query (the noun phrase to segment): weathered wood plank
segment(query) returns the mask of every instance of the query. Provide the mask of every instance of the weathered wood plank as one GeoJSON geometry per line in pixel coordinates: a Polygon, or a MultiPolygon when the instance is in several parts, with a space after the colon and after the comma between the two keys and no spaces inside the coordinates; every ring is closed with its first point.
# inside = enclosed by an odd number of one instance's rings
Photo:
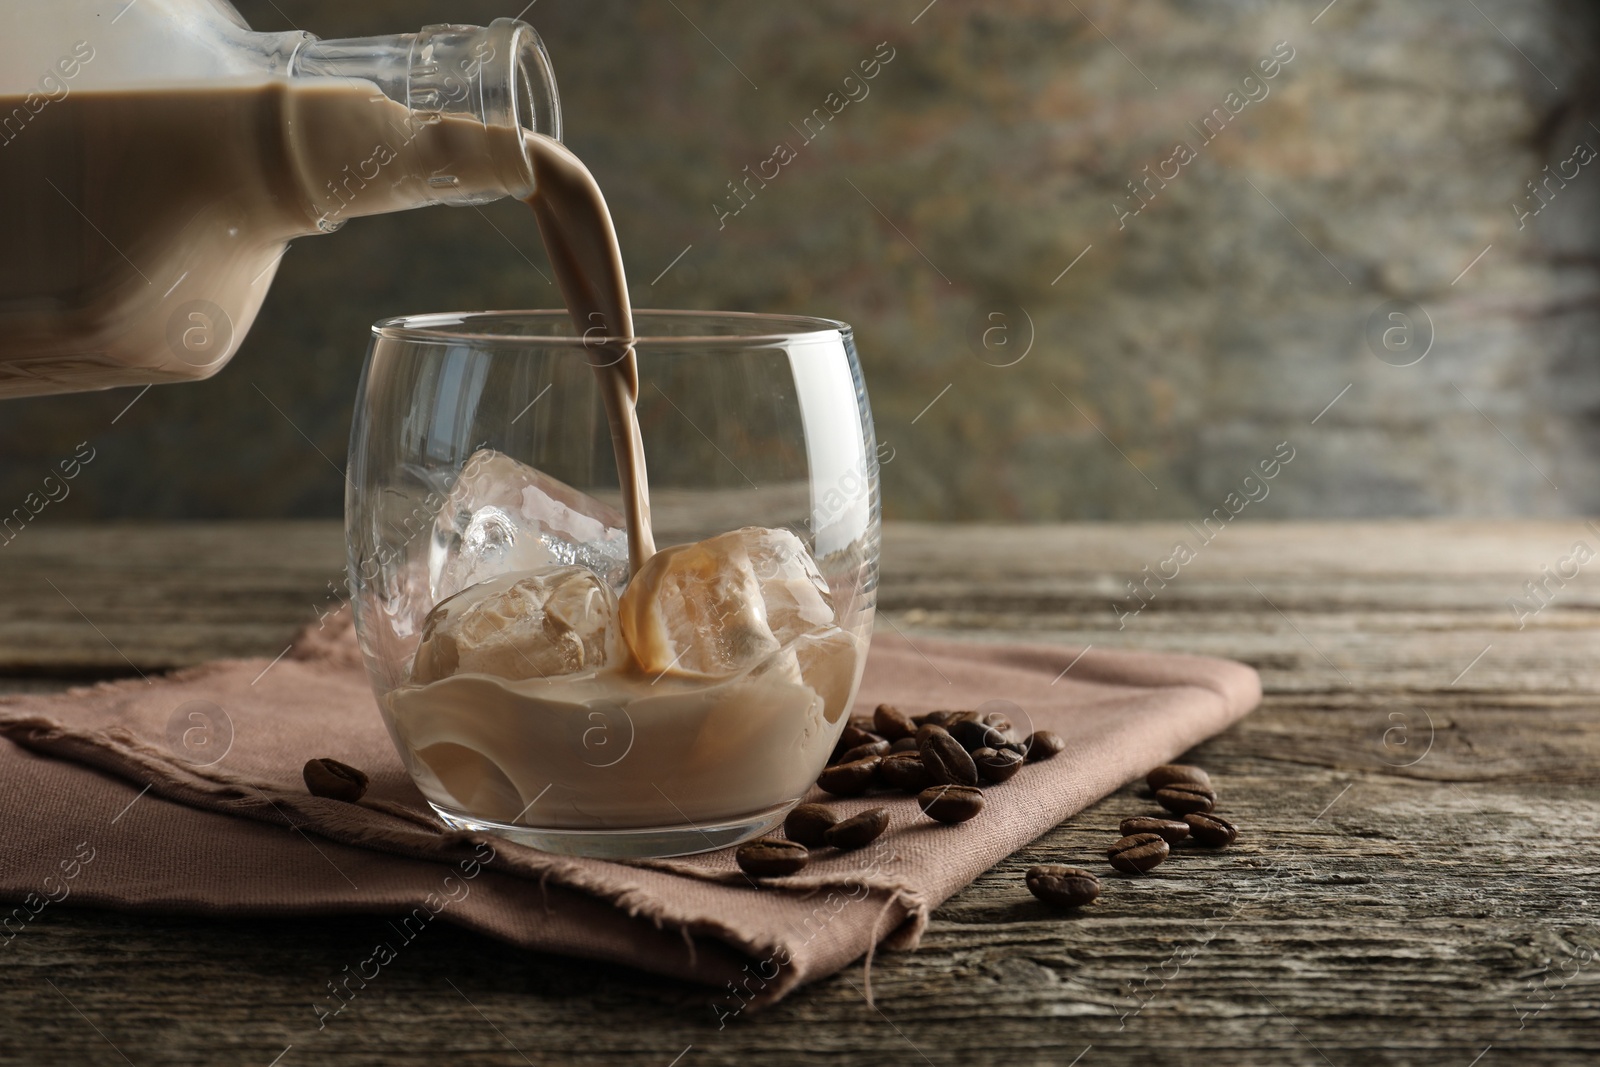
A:
{"type": "MultiPolygon", "coordinates": [[[[1589,845],[1600,830],[1600,715],[1595,715],[1600,592],[1583,572],[1520,631],[1505,601],[1586,533],[1581,523],[1373,523],[1238,527],[1215,541],[1120,631],[1108,604],[1123,578],[1163,558],[1178,527],[888,528],[881,606],[904,632],[1210,652],[1255,662],[1270,694],[1261,710],[1193,754],[1211,769],[1246,836],[1224,853],[1183,852],[1145,880],[1111,877],[1100,856],[1121,818],[1151,806],[1130,786],[995,867],[939,910],[919,952],[879,956],[871,977],[878,1009],[865,1006],[859,967],[802,991],[766,1013],[717,1024],[710,993],[602,965],[526,955],[456,929],[432,928],[327,1030],[318,1033],[310,1006],[327,979],[367,952],[381,918],[224,922],[49,909],[0,952],[0,1064],[120,1062],[108,1039],[134,1063],[270,1062],[351,1064],[585,1062],[604,1065],[692,1063],[951,1064],[1209,1062],[1251,1065],[1576,1063],[1600,1059],[1600,868],[1589,845]],[[1102,902],[1076,916],[1047,913],[1025,893],[1020,872],[1044,861],[1079,863],[1107,874],[1102,902]]],[[[128,672],[111,640],[145,670],[220,654],[276,654],[341,565],[338,530],[329,524],[64,531],[0,562],[0,684],[6,690],[55,688],[73,671],[128,672]]]]}
{"type": "MultiPolygon", "coordinates": [[[[1173,541],[1193,532],[1172,523],[1020,527],[886,525],[881,606],[900,623],[928,631],[972,631],[1129,647],[1184,648],[1240,657],[1269,672],[1269,688],[1330,689],[1346,684],[1337,672],[1375,672],[1382,683],[1430,688],[1448,682],[1488,644],[1527,646],[1518,660],[1538,659],[1547,669],[1494,680],[1492,688],[1551,687],[1566,692],[1600,688],[1600,673],[1589,672],[1587,631],[1600,601],[1600,586],[1586,570],[1554,593],[1553,603],[1519,629],[1506,601],[1566,554],[1577,537],[1600,543],[1582,523],[1418,523],[1252,524],[1225,531],[1121,627],[1112,607],[1130,579],[1169,556],[1173,541]],[[1316,645],[1292,639],[1298,625],[1316,645]]],[[[159,669],[226,655],[275,655],[294,631],[334,605],[342,587],[343,537],[333,522],[40,528],[0,549],[0,673],[47,670],[122,671],[159,669]]],[[[1474,668],[1470,687],[1505,658],[1491,655],[1474,668]]]]}
{"type": "Polygon", "coordinates": [[[1378,775],[1345,789],[1350,776],[1263,766],[1219,780],[1247,836],[1227,853],[1182,853],[1148,879],[1107,878],[1103,902],[1080,915],[1056,916],[1034,903],[1019,883],[1022,869],[1044,860],[1097,864],[1121,816],[1150,806],[1130,788],[998,866],[940,911],[923,950],[879,958],[872,979],[880,1015],[863,1005],[859,969],[820,984],[762,1015],[736,1017],[719,1031],[709,993],[591,964],[526,957],[458,930],[433,930],[325,1032],[317,1032],[310,1007],[324,979],[364,953],[381,919],[229,924],[47,912],[11,950],[0,994],[36,1057],[56,1048],[64,1063],[108,1059],[109,1050],[43,981],[51,980],[135,1062],[268,1061],[287,1044],[322,1063],[432,1063],[447,1049],[458,1063],[517,1063],[509,1041],[538,1062],[664,1064],[692,1043],[695,1062],[919,1062],[906,1037],[933,1063],[1066,1062],[1089,1044],[1100,1063],[1164,1051],[1181,1061],[1198,1047],[1225,1063],[1321,1063],[1313,1045],[1335,1063],[1467,1063],[1488,1044],[1522,1062],[1569,1062],[1600,1053],[1600,986],[1582,954],[1600,952],[1600,931],[1589,917],[1594,866],[1573,865],[1567,833],[1592,833],[1600,814],[1592,789],[1463,789],[1378,775]],[[182,1026],[160,1025],[181,995],[182,1026]]]}

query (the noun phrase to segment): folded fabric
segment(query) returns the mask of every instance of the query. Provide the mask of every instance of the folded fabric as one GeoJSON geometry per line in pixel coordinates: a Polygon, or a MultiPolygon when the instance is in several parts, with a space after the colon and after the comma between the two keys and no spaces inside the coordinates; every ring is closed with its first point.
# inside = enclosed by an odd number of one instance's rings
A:
{"type": "MultiPolygon", "coordinates": [[[[854,852],[819,851],[801,874],[756,885],[735,866],[731,849],[673,860],[622,862],[551,855],[487,835],[450,831],[433,815],[403,769],[368,687],[346,613],[305,634],[281,660],[223,660],[162,677],[0,699],[1,818],[10,829],[0,842],[0,944],[25,934],[30,917],[57,903],[210,915],[378,914],[395,933],[339,978],[348,991],[437,917],[531,949],[607,960],[707,984],[709,1007],[725,1020],[884,948],[914,949],[932,909],[990,866],[1099,798],[1229,726],[1259,702],[1259,679],[1249,667],[1208,657],[880,637],[874,639],[855,711],[889,702],[910,713],[1008,700],[1022,709],[1028,728],[1054,730],[1067,741],[1064,753],[988,790],[980,817],[953,827],[930,822],[900,793],[830,801],[846,816],[876,805],[890,808],[891,828],[871,846],[854,852]],[[368,771],[372,785],[359,805],[310,796],[300,768],[315,757],[331,757],[368,771]]],[[[317,1013],[323,1023],[350,998],[335,983],[317,1013]]]]}

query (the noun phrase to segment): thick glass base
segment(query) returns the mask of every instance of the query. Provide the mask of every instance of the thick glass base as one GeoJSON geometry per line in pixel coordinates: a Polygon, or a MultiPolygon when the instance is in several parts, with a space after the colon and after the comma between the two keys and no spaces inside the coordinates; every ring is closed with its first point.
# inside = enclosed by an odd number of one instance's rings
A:
{"type": "Polygon", "coordinates": [[[611,829],[546,829],[493,822],[450,810],[430,802],[431,806],[448,825],[456,829],[490,833],[549,853],[616,859],[662,858],[714,851],[758,837],[780,824],[797,800],[732,820],[688,825],[611,829]]]}

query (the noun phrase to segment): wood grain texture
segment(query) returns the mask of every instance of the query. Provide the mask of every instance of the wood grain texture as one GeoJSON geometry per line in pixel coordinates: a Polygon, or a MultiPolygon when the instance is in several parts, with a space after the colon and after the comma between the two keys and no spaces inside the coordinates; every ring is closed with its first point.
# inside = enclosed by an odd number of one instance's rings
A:
{"type": "MultiPolygon", "coordinates": [[[[1242,659],[1261,669],[1268,694],[1261,710],[1191,755],[1211,771],[1242,840],[1222,853],[1183,847],[1149,878],[1115,877],[1100,858],[1121,817],[1154,809],[1133,785],[1099,803],[988,872],[939,910],[919,952],[880,956],[870,975],[877,1008],[865,1005],[860,967],[805,989],[765,1013],[717,1020],[712,993],[604,965],[523,954],[458,929],[432,927],[322,1032],[311,1009],[327,980],[364,955],[383,927],[377,916],[241,923],[49,908],[0,951],[0,1063],[186,1063],[471,1064],[956,1064],[1200,1062],[1222,1064],[1578,1064],[1600,1060],[1600,867],[1592,847],[1600,826],[1600,717],[1597,713],[1600,583],[1583,571],[1520,629],[1505,601],[1592,531],[1578,523],[1395,523],[1238,526],[1214,541],[1121,630],[1110,607],[1125,580],[1170,554],[1178,525],[999,528],[893,525],[886,530],[882,611],[900,631],[1208,652],[1242,659]],[[1104,875],[1102,900],[1079,914],[1051,914],[1025,892],[1020,873],[1036,862],[1078,863],[1104,875]]],[[[327,597],[343,551],[331,524],[33,530],[0,552],[0,690],[51,689],[83,674],[146,671],[221,655],[275,655],[327,597]]]]}

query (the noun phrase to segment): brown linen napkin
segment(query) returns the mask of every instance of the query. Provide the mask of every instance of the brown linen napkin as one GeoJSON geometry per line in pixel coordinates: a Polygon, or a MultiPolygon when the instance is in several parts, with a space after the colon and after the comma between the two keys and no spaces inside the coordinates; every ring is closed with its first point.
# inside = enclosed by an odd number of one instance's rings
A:
{"type": "Polygon", "coordinates": [[[30,917],[57,902],[207,915],[369,913],[395,917],[372,956],[333,976],[315,1016],[323,1026],[370,976],[438,916],[526,948],[608,960],[712,985],[710,1008],[722,1021],[845,966],[877,947],[915,948],[930,911],[990,866],[1097,799],[1231,725],[1259,702],[1259,678],[1242,664],[1200,657],[876,636],[855,710],[890,701],[908,712],[975,706],[997,697],[1021,706],[1034,729],[1054,729],[1068,741],[1065,752],[988,791],[983,815],[958,827],[933,824],[900,794],[834,801],[846,815],[874,806],[890,807],[892,828],[872,846],[854,853],[819,852],[803,873],[757,889],[734,865],[731,850],[674,860],[628,863],[550,855],[489,836],[445,831],[413,787],[381,722],[344,612],[307,634],[281,660],[222,660],[161,678],[106,683],[57,695],[0,698],[0,775],[8,785],[0,795],[0,898],[17,904],[0,918],[0,946],[25,932],[30,917]],[[299,772],[307,759],[327,756],[367,770],[373,785],[360,805],[308,796],[299,772]]]}

